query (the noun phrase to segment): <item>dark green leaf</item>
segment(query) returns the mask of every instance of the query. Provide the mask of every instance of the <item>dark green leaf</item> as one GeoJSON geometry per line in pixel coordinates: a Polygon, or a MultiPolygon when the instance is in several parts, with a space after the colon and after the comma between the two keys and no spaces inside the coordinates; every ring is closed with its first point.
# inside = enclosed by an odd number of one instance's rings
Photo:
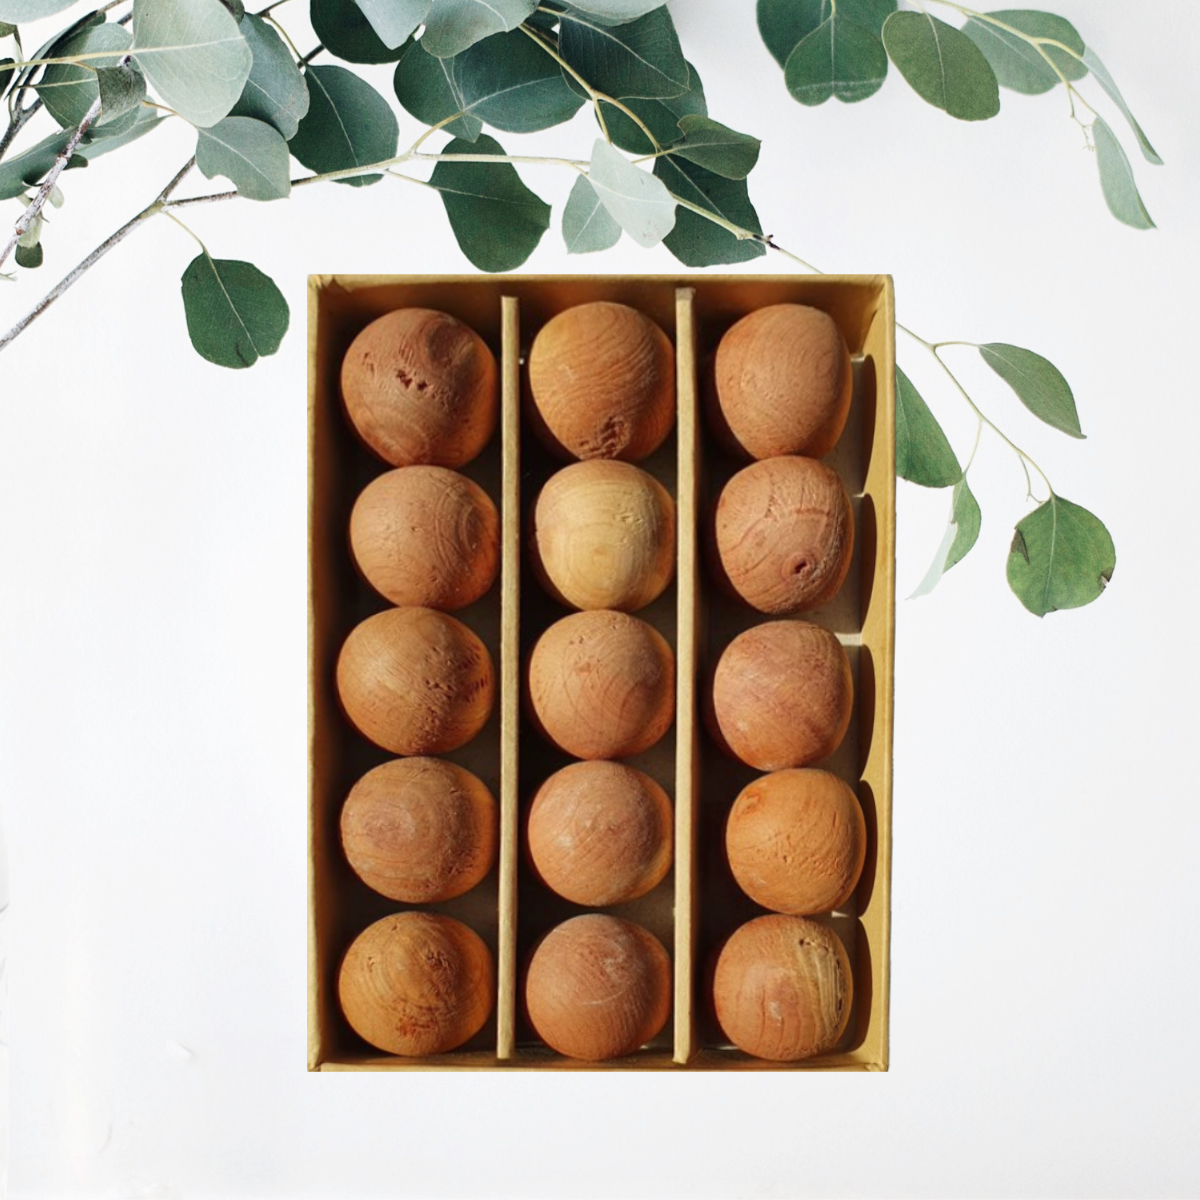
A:
{"type": "Polygon", "coordinates": [[[996,77],[984,55],[968,37],[953,27],[927,14],[904,11],[892,14],[883,25],[883,39],[888,55],[917,93],[929,103],[962,120],[981,120],[996,116],[1000,106],[996,77]]]}
{"type": "MultiPolygon", "coordinates": [[[[411,41],[407,45],[394,73],[393,84],[398,100],[409,113],[427,125],[433,125],[465,109],[465,103],[455,78],[454,59],[441,59],[425,51],[421,42],[411,41]]],[[[466,115],[444,127],[450,134],[474,142],[482,130],[482,121],[475,115],[466,115]]]]}
{"type": "Polygon", "coordinates": [[[537,0],[435,0],[426,20],[426,29],[422,39],[428,51],[440,57],[453,57],[484,38],[497,33],[514,29],[537,8],[537,0]]]}
{"type": "Polygon", "coordinates": [[[955,454],[938,422],[913,384],[900,368],[896,366],[896,472],[900,477],[925,487],[941,488],[953,485],[962,477],[962,471],[955,454]]]}
{"type": "Polygon", "coordinates": [[[667,0],[574,0],[568,7],[574,11],[606,24],[613,25],[628,23],[665,4],[667,0]]]}
{"type": "Polygon", "coordinates": [[[1137,229],[1149,229],[1155,226],[1140,196],[1129,161],[1111,129],[1101,118],[1097,117],[1092,127],[1102,190],[1110,212],[1120,221],[1137,229]]]}
{"type": "Polygon", "coordinates": [[[970,490],[965,475],[953,486],[950,521],[945,534],[927,574],[913,594],[912,598],[928,594],[934,589],[944,573],[958,563],[975,546],[981,527],[981,513],[978,503],[970,490]]]}
{"type": "Polygon", "coordinates": [[[1007,344],[995,343],[978,346],[985,362],[1012,387],[1021,401],[1032,413],[1051,426],[1075,438],[1083,438],[1072,391],[1067,381],[1054,365],[1043,357],[1031,351],[1007,344]]]}
{"type": "Polygon", "coordinates": [[[881,88],[888,70],[888,57],[881,40],[866,28],[841,17],[839,7],[839,15],[822,23],[795,47],[785,64],[785,84],[794,99],[808,106],[820,105],[833,96],[847,104],[867,99],[881,88]]]}
{"type": "Polygon", "coordinates": [[[19,24],[48,17],[62,11],[71,6],[76,0],[0,0],[0,19],[6,23],[19,24]]]}
{"type": "MultiPolygon", "coordinates": [[[[682,135],[678,122],[687,115],[707,116],[707,107],[701,80],[695,66],[689,63],[689,89],[678,96],[660,99],[644,98],[631,98],[622,102],[640,118],[655,137],[660,147],[667,147],[679,141],[682,135]]],[[[620,109],[608,104],[602,104],[606,126],[614,145],[636,155],[647,155],[655,152],[655,148],[638,125],[620,109]]]]}
{"type": "Polygon", "coordinates": [[[17,245],[15,252],[15,261],[18,266],[27,269],[34,269],[42,265],[44,254],[42,245],[40,241],[31,246],[17,245]]]}
{"type": "MultiPolygon", "coordinates": [[[[686,161],[664,156],[656,161],[654,172],[673,194],[720,216],[740,227],[761,234],[761,226],[748,194],[746,180],[731,180],[686,161]]],[[[676,258],[691,268],[743,262],[765,255],[766,250],[762,243],[752,239],[742,239],[699,214],[679,205],[674,227],[664,240],[664,244],[676,258]]]]}
{"type": "Polygon", "coordinates": [[[1007,564],[1007,576],[1011,588],[1027,609],[1040,617],[1053,611],[1086,605],[1098,597],[1112,577],[1116,561],[1114,543],[1104,524],[1089,511],[1053,494],[1049,499],[1017,524],[1007,564]]]}
{"type": "MultiPolygon", "coordinates": [[[[309,65],[306,75],[309,89],[310,107],[289,144],[291,152],[302,164],[319,175],[367,165],[396,157],[399,133],[396,117],[384,98],[357,75],[342,67],[309,65]]],[[[372,174],[337,180],[357,187],[376,182],[383,176],[372,174]]]]}
{"type": "Polygon", "coordinates": [[[39,142],[20,155],[0,163],[0,200],[7,200],[20,195],[41,181],[50,170],[70,139],[71,131],[60,130],[39,142]]]}
{"type": "Polygon", "coordinates": [[[127,65],[119,68],[98,68],[95,74],[102,105],[101,113],[96,129],[99,134],[119,123],[119,118],[127,117],[121,128],[127,128],[135,117],[146,95],[146,81],[142,72],[135,67],[127,65]]]}
{"type": "Polygon", "coordinates": [[[9,84],[14,77],[16,72],[13,66],[14,60],[10,58],[2,58],[0,61],[0,99],[5,93],[9,84]]]}
{"type": "Polygon", "coordinates": [[[240,195],[253,200],[267,201],[286,197],[290,191],[290,155],[287,143],[273,125],[247,117],[228,117],[208,128],[198,130],[196,157],[197,166],[208,179],[221,174],[231,181],[240,195]]]}
{"type": "Polygon", "coordinates": [[[1153,164],[1161,166],[1163,161],[1151,144],[1130,110],[1112,77],[1094,51],[1089,48],[1083,54],[1083,62],[1125,117],[1136,137],[1144,157],[1153,164]]]}
{"type": "Polygon", "coordinates": [[[589,181],[609,213],[639,246],[650,248],[661,242],[675,224],[676,203],[661,179],[631,162],[601,137],[594,144],[589,170],[589,181]]]}
{"type": "Polygon", "coordinates": [[[674,153],[706,169],[731,179],[744,179],[756,164],[761,143],[759,139],[738,132],[705,116],[689,115],[680,119],[678,126],[684,135],[683,141],[675,145],[674,153]]]}
{"type": "Polygon", "coordinates": [[[375,64],[395,62],[400,56],[403,43],[393,48],[384,44],[355,0],[310,0],[310,20],[317,37],[328,51],[336,57],[349,62],[361,64],[375,64]]]}
{"type": "MultiPolygon", "coordinates": [[[[782,68],[795,47],[825,21],[834,16],[834,7],[830,0],[758,0],[757,17],[760,33],[767,47],[782,68]]],[[[896,0],[837,0],[836,15],[839,20],[848,21],[867,29],[879,39],[885,19],[898,8],[896,0]]]]}
{"type": "MultiPolygon", "coordinates": [[[[526,187],[511,164],[438,161],[429,182],[441,193],[454,234],[462,251],[475,266],[484,271],[505,271],[514,269],[526,261],[549,226],[551,207],[526,187]]],[[[445,154],[477,153],[503,155],[504,149],[490,136],[482,134],[474,144],[455,139],[444,149],[445,154]]]]}
{"type": "Polygon", "coordinates": [[[181,279],[182,293],[189,334],[194,347],[201,356],[221,366],[239,368],[252,366],[260,356],[271,355],[278,349],[289,323],[289,310],[285,299],[273,281],[251,264],[242,261],[214,259],[203,251],[188,265],[181,279]]]}
{"type": "Polygon", "coordinates": [[[561,23],[559,50],[565,60],[593,87],[617,99],[632,97],[659,98],[679,96],[689,89],[689,73],[669,11],[663,6],[628,24],[609,27],[576,13],[564,14],[561,23]]]}
{"type": "Polygon", "coordinates": [[[70,64],[52,64],[46,68],[36,90],[48,113],[64,128],[74,129],[82,122],[98,95],[96,68],[116,69],[121,57],[129,51],[133,40],[124,27],[114,24],[104,24],[90,28],[56,45],[50,57],[62,58],[113,50],[113,56],[87,60],[87,66],[70,64]]]}
{"type": "Polygon", "coordinates": [[[245,9],[242,0],[221,0],[221,2],[239,24],[245,18],[245,9]]]}
{"type": "Polygon", "coordinates": [[[300,119],[307,113],[309,105],[308,89],[304,77],[278,32],[266,21],[256,15],[248,15],[241,23],[240,28],[253,54],[252,69],[239,99],[229,115],[248,117],[271,123],[286,140],[295,135],[300,119]]]}
{"type": "MultiPolygon", "coordinates": [[[[1045,46],[1046,52],[1054,64],[1048,63],[1038,47],[1023,39],[1019,34],[998,26],[985,19],[970,18],[962,30],[979,48],[991,65],[1000,85],[1024,94],[1040,94],[1050,90],[1061,81],[1054,65],[1068,80],[1077,80],[1087,74],[1087,69],[1078,58],[1055,46],[1045,46]]],[[[1050,38],[1070,47],[1078,56],[1084,53],[1084,43],[1070,22],[1052,14],[1031,10],[1000,10],[983,15],[1032,37],[1050,38]]]]}
{"type": "Polygon", "coordinates": [[[577,254],[605,250],[616,244],[621,235],[621,228],[617,221],[610,215],[587,178],[581,175],[576,180],[563,213],[562,224],[563,237],[568,253],[577,254]]]}
{"type": "Polygon", "coordinates": [[[402,46],[426,18],[430,7],[430,0],[357,0],[357,4],[367,18],[377,36],[386,46],[394,48],[402,46]]]}
{"type": "Polygon", "coordinates": [[[4,38],[18,34],[17,26],[4,21],[0,21],[0,38],[4,38]]]}

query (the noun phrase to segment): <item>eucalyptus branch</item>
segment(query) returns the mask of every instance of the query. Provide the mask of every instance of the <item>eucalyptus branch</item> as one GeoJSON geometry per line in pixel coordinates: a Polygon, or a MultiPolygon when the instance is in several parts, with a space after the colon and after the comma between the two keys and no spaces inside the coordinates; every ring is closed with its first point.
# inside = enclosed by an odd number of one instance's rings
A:
{"type": "MultiPolygon", "coordinates": [[[[43,105],[40,98],[27,107],[21,107],[18,103],[10,118],[9,126],[0,138],[0,159],[2,159],[16,137],[27,122],[43,105]]],[[[14,96],[18,90],[14,89],[14,96]]]]}

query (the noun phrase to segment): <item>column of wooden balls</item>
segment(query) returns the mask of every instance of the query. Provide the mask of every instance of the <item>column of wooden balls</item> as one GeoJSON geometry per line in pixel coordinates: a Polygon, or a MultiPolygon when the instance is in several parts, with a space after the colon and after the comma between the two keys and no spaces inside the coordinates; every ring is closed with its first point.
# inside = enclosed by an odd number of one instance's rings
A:
{"type": "MultiPolygon", "coordinates": [[[[494,674],[489,650],[465,624],[446,614],[478,600],[491,587],[499,567],[499,522],[496,508],[483,490],[456,470],[480,454],[495,430],[498,407],[498,372],[493,354],[475,332],[448,314],[408,307],[376,319],[355,338],[342,362],[341,387],[347,415],[365,444],[393,468],[365,487],[352,511],[349,534],[354,559],[365,580],[395,606],[362,621],[345,641],[337,666],[337,688],[345,714],[361,734],[398,757],[368,772],[352,789],[341,813],[342,846],[351,867],[368,886],[394,901],[415,906],[454,899],[475,887],[493,869],[498,845],[498,806],[485,784],[464,768],[435,757],[471,742],[486,722],[493,706],[494,674]]],[[[359,934],[343,958],[338,983],[341,1006],[350,1026],[371,1045],[399,1056],[443,1053],[465,1043],[483,1027],[495,1004],[495,973],[490,951],[475,931],[445,915],[411,910],[384,917],[359,934]]]]}
{"type": "Polygon", "coordinates": [[[832,912],[850,900],[864,865],[866,833],[863,813],[853,790],[833,774],[809,766],[831,756],[844,738],[853,712],[852,675],[845,652],[833,632],[796,617],[831,601],[846,579],[854,541],[850,499],[838,474],[817,460],[835,447],[848,417],[852,387],[851,359],[841,333],[829,315],[808,306],[781,304],[757,310],[734,324],[718,344],[708,414],[718,440],[738,458],[754,460],[731,478],[719,495],[713,519],[714,567],[722,586],[771,620],[751,627],[728,644],[715,667],[707,714],[710,732],[722,750],[764,774],[740,792],[728,814],[725,837],[729,866],[741,890],[770,913],[739,927],[721,948],[712,981],[717,1020],[732,1043],[753,1056],[795,1062],[836,1046],[850,1018],[852,974],[844,947],[834,931],[807,918],[832,912]]]}
{"type": "MultiPolygon", "coordinates": [[[[539,438],[559,458],[577,460],[551,477],[535,501],[529,545],[538,581],[555,600],[578,611],[556,622],[539,637],[529,660],[528,698],[533,721],[545,738],[577,760],[545,780],[532,801],[527,824],[527,851],[535,871],[546,887],[581,907],[602,908],[646,895],[667,875],[672,859],[672,809],[666,793],[651,777],[619,761],[647,750],[662,738],[674,720],[674,655],[660,633],[632,614],[658,599],[674,577],[676,535],[674,501],[656,478],[632,464],[649,456],[669,435],[675,418],[674,349],[661,329],[637,310],[617,303],[582,304],[555,315],[537,334],[529,355],[529,419],[539,438]]],[[[670,1012],[671,974],[668,954],[656,937],[634,922],[594,911],[567,920],[547,933],[531,955],[525,981],[526,1010],[536,1034],[550,1047],[569,1057],[598,1061],[630,1054],[662,1031],[670,1012]]]]}

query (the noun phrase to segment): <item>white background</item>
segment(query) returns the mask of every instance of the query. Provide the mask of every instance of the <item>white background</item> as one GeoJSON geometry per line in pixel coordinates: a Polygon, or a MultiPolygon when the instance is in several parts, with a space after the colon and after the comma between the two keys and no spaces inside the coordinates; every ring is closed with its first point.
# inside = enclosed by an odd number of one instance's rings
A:
{"type": "MultiPolygon", "coordinates": [[[[1024,480],[1013,454],[986,434],[971,478],[985,515],[980,544],[930,598],[898,604],[892,1055],[887,1075],[308,1075],[305,1060],[305,278],[308,272],[465,272],[436,194],[400,184],[304,189],[288,203],[209,206],[186,216],[217,256],[251,259],[278,281],[292,308],[292,329],[278,354],[246,372],[223,371],[198,359],[187,344],[177,282],[195,247],[170,221],[154,220],[113,253],[0,358],[0,786],[11,870],[12,1195],[16,1197],[395,1196],[1195,1195],[1200,1188],[1197,901],[1197,496],[1196,273],[1200,265],[1200,7],[1191,0],[1056,0],[1112,71],[1167,165],[1156,169],[1129,151],[1157,232],[1121,227],[1103,207],[1093,160],[1061,97],[1005,94],[999,119],[963,125],[923,104],[893,71],[881,94],[857,106],[798,107],[756,33],[750,0],[675,0],[676,23],[718,119],[765,139],[751,189],[766,230],[825,270],[894,273],[901,319],[929,340],[1010,341],[1046,353],[1071,380],[1088,441],[1077,443],[1038,424],[966,350],[949,351],[987,410],[1047,469],[1058,492],[1103,516],[1118,546],[1113,584],[1093,607],[1036,620],[1008,592],[1003,571],[1012,525],[1026,511],[1024,480]]],[[[66,202],[45,232],[46,266],[0,288],[0,326],[5,328],[82,255],[152,197],[191,151],[186,130],[165,127],[133,148],[65,177],[66,202]]],[[[949,495],[899,488],[899,592],[915,588],[942,535],[949,495]]],[[[591,260],[567,258],[552,228],[527,271],[676,272],[675,259],[628,243],[591,260]]],[[[974,425],[910,343],[900,354],[965,458],[974,425]]],[[[595,132],[586,112],[566,128],[504,143],[511,152],[586,154],[595,132]]],[[[524,177],[561,211],[570,178],[531,166],[524,177]]],[[[290,3],[278,15],[307,44],[303,5],[290,3]]],[[[1101,106],[1127,147],[1124,122],[1101,106]]]]}

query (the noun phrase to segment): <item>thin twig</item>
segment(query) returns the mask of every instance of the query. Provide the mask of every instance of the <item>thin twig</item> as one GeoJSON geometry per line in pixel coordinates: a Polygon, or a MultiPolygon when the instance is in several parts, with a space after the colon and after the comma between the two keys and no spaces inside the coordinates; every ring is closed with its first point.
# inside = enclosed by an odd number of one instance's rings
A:
{"type": "Polygon", "coordinates": [[[35,103],[25,108],[17,107],[6,131],[0,139],[0,158],[1,160],[20,131],[28,121],[43,105],[40,97],[35,103]]]}

